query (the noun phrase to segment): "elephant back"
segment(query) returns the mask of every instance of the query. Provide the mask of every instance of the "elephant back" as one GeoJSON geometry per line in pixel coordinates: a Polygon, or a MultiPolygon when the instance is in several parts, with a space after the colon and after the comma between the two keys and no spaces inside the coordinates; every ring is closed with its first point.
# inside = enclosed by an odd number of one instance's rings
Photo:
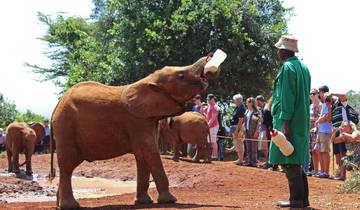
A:
{"type": "Polygon", "coordinates": [[[194,112],[185,112],[185,113],[179,116],[174,117],[173,120],[174,120],[173,125],[174,129],[178,130],[179,131],[178,135],[181,137],[182,141],[187,143],[206,144],[209,130],[208,124],[205,116],[200,113],[194,112]]]}
{"type": "Polygon", "coordinates": [[[6,145],[7,149],[11,149],[13,144],[17,144],[21,152],[24,145],[23,146],[24,133],[28,132],[28,129],[31,129],[24,123],[14,122],[9,125],[8,124],[6,135],[6,145]]]}
{"type": "Polygon", "coordinates": [[[32,123],[31,125],[30,123],[30,128],[34,130],[36,135],[36,144],[40,143],[44,138],[45,136],[45,130],[44,126],[40,123],[32,123]]]}

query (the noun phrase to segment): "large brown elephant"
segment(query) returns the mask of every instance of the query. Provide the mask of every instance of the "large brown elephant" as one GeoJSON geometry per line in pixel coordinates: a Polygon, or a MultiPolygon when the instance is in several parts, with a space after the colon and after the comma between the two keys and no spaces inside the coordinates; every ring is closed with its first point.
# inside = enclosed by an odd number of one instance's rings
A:
{"type": "Polygon", "coordinates": [[[20,173],[19,167],[26,164],[26,175],[32,175],[32,171],[31,158],[34,151],[35,146],[36,142],[43,139],[45,135],[45,131],[43,126],[39,123],[35,123],[30,125],[30,126],[24,123],[14,122],[8,126],[6,136],[6,147],[8,162],[8,172],[20,173]],[[25,155],[25,162],[19,166],[19,154],[23,152],[25,155]]]}
{"type": "MultiPolygon", "coordinates": [[[[71,177],[74,169],[85,160],[90,161],[109,159],[128,153],[134,153],[137,166],[137,190],[135,204],[152,203],[152,199],[148,194],[150,172],[152,174],[159,196],[157,200],[161,203],[171,203],[177,200],[169,191],[169,183],[162,164],[156,142],[158,121],[166,117],[178,115],[184,113],[184,103],[199,93],[204,91],[208,85],[207,78],[212,79],[219,71],[204,73],[204,67],[207,61],[205,56],[192,65],[181,67],[167,66],[132,84],[124,86],[108,86],[94,82],[83,82],[72,87],[62,96],[53,113],[51,122],[52,133],[57,149],[57,157],[60,173],[60,178],[57,196],[57,206],[61,208],[76,208],[80,206],[73,196],[71,182],[71,177]]],[[[55,175],[51,167],[51,176],[55,175]]]]}
{"type": "Polygon", "coordinates": [[[164,139],[172,144],[174,149],[174,153],[173,160],[178,161],[180,148],[184,143],[189,144],[196,144],[197,148],[195,156],[193,157],[193,161],[197,162],[201,159],[205,160],[205,162],[211,162],[211,151],[210,144],[208,144],[209,128],[206,118],[203,114],[196,112],[186,112],[181,115],[162,120],[161,124],[166,124],[165,126],[161,126],[161,129],[159,133],[159,137],[164,139]]]}

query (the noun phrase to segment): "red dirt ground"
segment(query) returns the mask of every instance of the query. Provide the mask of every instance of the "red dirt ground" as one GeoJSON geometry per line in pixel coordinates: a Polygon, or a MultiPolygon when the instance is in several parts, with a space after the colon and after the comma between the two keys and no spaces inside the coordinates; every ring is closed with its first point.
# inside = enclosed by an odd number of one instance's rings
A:
{"type": "MultiPolygon", "coordinates": [[[[288,192],[287,183],[284,173],[269,171],[257,168],[252,168],[234,165],[230,162],[214,162],[211,164],[197,164],[186,161],[174,162],[167,156],[163,156],[162,160],[171,185],[171,192],[176,196],[178,200],[176,204],[163,205],[157,204],[137,206],[133,205],[134,193],[120,195],[93,199],[80,199],[80,205],[86,209],[104,209],[108,210],[115,209],[275,209],[275,204],[277,200],[288,198],[288,192]]],[[[336,194],[336,189],[342,182],[326,179],[322,179],[311,177],[309,179],[311,207],[317,209],[360,209],[360,195],[356,194],[336,194]]],[[[92,163],[85,162],[76,169],[74,175],[81,176],[95,176],[105,178],[111,178],[125,180],[135,180],[136,174],[135,160],[133,155],[126,155],[121,157],[109,160],[92,162],[92,163]]],[[[33,203],[16,203],[0,204],[0,209],[55,209],[55,202],[37,202],[33,203]]],[[[50,163],[50,155],[34,155],[32,160],[34,173],[43,174],[48,174],[50,163]]],[[[15,178],[11,177],[0,177],[0,184],[13,183],[21,184],[22,190],[38,187],[26,183],[27,181],[19,181],[15,178]]],[[[7,166],[7,161],[5,157],[0,160],[0,171],[4,171],[7,166]]],[[[156,189],[150,189],[150,194],[156,202],[157,194],[156,189]]],[[[0,189],[0,196],[2,192],[0,189]]]]}

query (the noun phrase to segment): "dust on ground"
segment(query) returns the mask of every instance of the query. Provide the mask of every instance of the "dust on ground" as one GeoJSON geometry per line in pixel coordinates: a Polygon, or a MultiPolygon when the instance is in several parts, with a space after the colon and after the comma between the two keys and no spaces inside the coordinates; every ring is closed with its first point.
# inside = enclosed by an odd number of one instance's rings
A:
{"type": "MultiPolygon", "coordinates": [[[[171,192],[178,198],[177,204],[156,204],[157,193],[154,187],[148,191],[154,200],[155,204],[134,206],[135,193],[128,193],[120,195],[97,198],[88,198],[79,200],[82,207],[86,209],[149,209],[153,208],[158,209],[275,209],[276,200],[283,200],[288,198],[288,192],[287,181],[283,173],[234,165],[231,161],[220,162],[216,161],[211,164],[200,164],[192,163],[186,159],[175,163],[169,156],[162,156],[163,164],[169,179],[171,192]]],[[[336,189],[343,182],[327,179],[309,177],[310,197],[311,207],[317,209],[360,209],[360,194],[337,194],[336,189]]],[[[124,156],[108,160],[82,163],[74,172],[74,176],[93,177],[98,177],[115,180],[132,181],[136,180],[136,165],[134,156],[129,154],[124,156]]],[[[11,177],[0,177],[0,188],[5,190],[0,191],[0,196],[5,196],[14,192],[18,195],[25,194],[30,191],[35,193],[52,195],[55,189],[45,189],[38,185],[36,181],[22,180],[11,177]]],[[[0,209],[55,209],[55,201],[49,202],[32,202],[6,203],[0,204],[0,209]]],[[[48,175],[50,164],[50,155],[34,155],[32,160],[34,173],[44,176],[48,175]]],[[[4,173],[7,166],[7,160],[3,157],[0,161],[0,172],[4,173]]]]}

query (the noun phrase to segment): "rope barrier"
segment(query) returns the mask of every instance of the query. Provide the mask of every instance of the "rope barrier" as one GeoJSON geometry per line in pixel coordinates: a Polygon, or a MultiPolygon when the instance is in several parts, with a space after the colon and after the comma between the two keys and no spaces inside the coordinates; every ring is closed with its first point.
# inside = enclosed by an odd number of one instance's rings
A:
{"type": "MultiPolygon", "coordinates": [[[[256,139],[244,138],[244,141],[250,141],[265,142],[271,142],[271,140],[264,140],[256,139]]],[[[233,137],[226,136],[222,136],[218,135],[217,137],[220,138],[233,139],[233,137]]]]}

